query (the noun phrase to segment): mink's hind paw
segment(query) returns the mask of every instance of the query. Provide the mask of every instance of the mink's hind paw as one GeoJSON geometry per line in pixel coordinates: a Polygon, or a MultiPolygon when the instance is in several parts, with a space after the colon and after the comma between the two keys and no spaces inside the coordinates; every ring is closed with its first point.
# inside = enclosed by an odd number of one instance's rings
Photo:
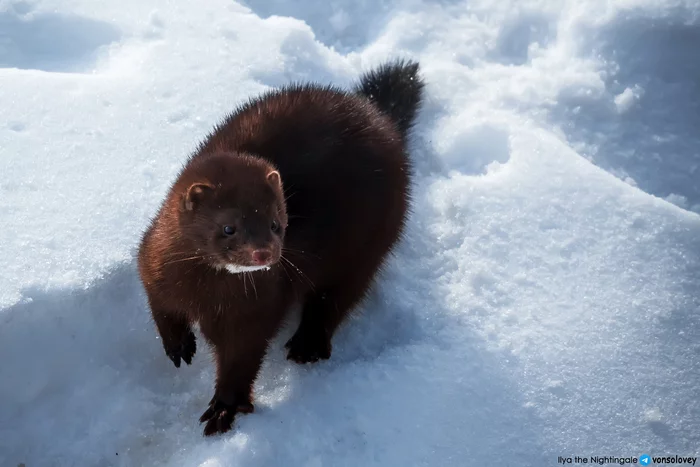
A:
{"type": "Polygon", "coordinates": [[[313,333],[305,332],[300,329],[294,335],[285,345],[288,350],[287,359],[300,364],[311,363],[321,360],[329,359],[331,355],[331,345],[330,340],[321,333],[313,333]]]}
{"type": "Polygon", "coordinates": [[[200,423],[206,423],[204,430],[204,436],[211,436],[220,433],[224,433],[230,430],[233,424],[234,418],[236,413],[252,413],[254,410],[254,406],[248,402],[240,404],[226,404],[214,396],[210,403],[208,408],[199,419],[200,423]]]}
{"type": "Polygon", "coordinates": [[[196,352],[196,340],[195,336],[191,330],[188,330],[182,337],[180,341],[174,345],[166,346],[165,349],[166,354],[173,362],[176,367],[179,368],[181,364],[181,360],[184,360],[187,365],[191,365],[192,359],[196,352]]]}

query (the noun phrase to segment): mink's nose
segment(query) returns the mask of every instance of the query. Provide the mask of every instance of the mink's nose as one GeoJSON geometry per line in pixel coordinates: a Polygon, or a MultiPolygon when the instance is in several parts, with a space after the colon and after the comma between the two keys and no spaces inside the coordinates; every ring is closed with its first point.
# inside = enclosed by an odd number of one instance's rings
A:
{"type": "Polygon", "coordinates": [[[253,251],[252,256],[253,263],[256,265],[265,265],[271,260],[272,254],[270,250],[264,249],[258,249],[253,251]]]}

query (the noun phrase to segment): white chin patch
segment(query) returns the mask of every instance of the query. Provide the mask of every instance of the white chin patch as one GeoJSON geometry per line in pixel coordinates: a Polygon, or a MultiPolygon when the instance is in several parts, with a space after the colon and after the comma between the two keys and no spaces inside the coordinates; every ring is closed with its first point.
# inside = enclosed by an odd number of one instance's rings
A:
{"type": "Polygon", "coordinates": [[[232,264],[226,264],[224,267],[229,273],[236,274],[248,272],[252,272],[262,270],[269,270],[271,266],[244,266],[232,264]]]}

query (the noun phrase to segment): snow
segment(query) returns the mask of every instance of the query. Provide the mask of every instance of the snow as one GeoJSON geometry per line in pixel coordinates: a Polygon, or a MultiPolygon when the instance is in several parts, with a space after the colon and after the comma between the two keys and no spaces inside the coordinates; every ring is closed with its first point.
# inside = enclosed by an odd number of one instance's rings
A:
{"type": "Polygon", "coordinates": [[[51,0],[0,0],[0,258],[0,465],[201,465],[370,466],[555,465],[558,456],[700,455],[700,326],[698,282],[700,276],[699,89],[700,4],[693,0],[528,0],[416,1],[412,0],[199,2],[51,0]],[[282,345],[292,325],[274,342],[256,388],[256,413],[238,418],[234,433],[204,440],[197,419],[211,397],[213,366],[203,344],[190,367],[175,369],[157,339],[135,269],[134,254],[140,236],[185,157],[221,117],[249,96],[290,81],[311,80],[348,86],[363,71],[395,55],[418,59],[429,86],[412,143],[416,169],[414,208],[407,235],[369,300],[335,339],[332,359],[304,368],[285,361],[282,345]]]}

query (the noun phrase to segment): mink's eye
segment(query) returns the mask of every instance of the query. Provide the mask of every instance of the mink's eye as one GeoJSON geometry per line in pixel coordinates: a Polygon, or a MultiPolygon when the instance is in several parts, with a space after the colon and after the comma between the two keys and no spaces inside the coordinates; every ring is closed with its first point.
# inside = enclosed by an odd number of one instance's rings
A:
{"type": "Polygon", "coordinates": [[[234,234],[235,233],[235,229],[233,226],[229,225],[225,225],[224,227],[223,225],[223,232],[225,235],[230,236],[234,234]]]}
{"type": "Polygon", "coordinates": [[[271,231],[276,233],[279,229],[279,224],[278,222],[273,220],[270,227],[271,231]]]}

